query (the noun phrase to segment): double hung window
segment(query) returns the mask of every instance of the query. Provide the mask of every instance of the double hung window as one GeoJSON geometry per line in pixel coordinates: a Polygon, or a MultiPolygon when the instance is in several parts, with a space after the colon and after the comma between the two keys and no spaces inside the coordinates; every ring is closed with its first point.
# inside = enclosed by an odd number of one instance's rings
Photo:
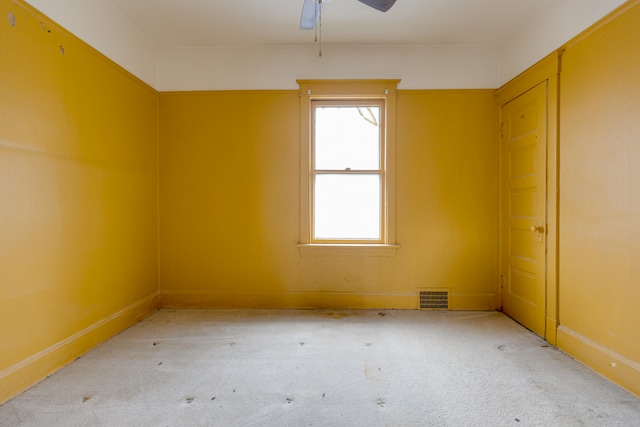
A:
{"type": "Polygon", "coordinates": [[[385,255],[391,248],[395,254],[394,196],[395,160],[395,87],[398,81],[328,81],[320,82],[300,81],[301,91],[301,251],[316,251],[320,248],[335,250],[349,249],[361,253],[373,250],[385,255]]]}
{"type": "Polygon", "coordinates": [[[310,180],[312,209],[311,216],[311,242],[316,243],[384,243],[385,220],[384,119],[384,100],[354,100],[322,100],[312,101],[312,139],[310,180]]]}

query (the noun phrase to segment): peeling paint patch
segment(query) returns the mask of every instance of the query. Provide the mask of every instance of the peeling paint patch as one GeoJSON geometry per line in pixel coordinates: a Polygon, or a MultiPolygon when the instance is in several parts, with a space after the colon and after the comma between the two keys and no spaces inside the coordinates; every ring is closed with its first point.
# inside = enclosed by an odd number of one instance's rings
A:
{"type": "Polygon", "coordinates": [[[15,14],[12,12],[8,12],[8,16],[7,17],[9,24],[11,27],[15,27],[17,22],[15,14]]]}

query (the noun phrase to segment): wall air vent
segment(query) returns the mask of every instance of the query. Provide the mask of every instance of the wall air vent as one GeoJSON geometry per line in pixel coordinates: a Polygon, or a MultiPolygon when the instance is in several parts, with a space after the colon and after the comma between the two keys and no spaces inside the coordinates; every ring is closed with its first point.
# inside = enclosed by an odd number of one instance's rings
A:
{"type": "Polygon", "coordinates": [[[443,288],[421,288],[418,289],[419,301],[419,309],[424,310],[450,310],[449,289],[443,288]]]}

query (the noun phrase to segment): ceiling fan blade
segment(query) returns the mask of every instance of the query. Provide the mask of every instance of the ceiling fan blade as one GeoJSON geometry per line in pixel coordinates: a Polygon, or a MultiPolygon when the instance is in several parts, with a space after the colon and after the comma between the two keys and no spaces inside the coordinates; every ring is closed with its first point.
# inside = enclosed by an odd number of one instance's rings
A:
{"type": "Polygon", "coordinates": [[[317,23],[320,15],[322,4],[314,0],[304,0],[301,16],[300,25],[300,29],[307,30],[316,28],[317,23]]]}
{"type": "Polygon", "coordinates": [[[373,8],[382,12],[385,12],[389,10],[394,4],[396,0],[359,0],[360,2],[365,4],[373,8]]]}

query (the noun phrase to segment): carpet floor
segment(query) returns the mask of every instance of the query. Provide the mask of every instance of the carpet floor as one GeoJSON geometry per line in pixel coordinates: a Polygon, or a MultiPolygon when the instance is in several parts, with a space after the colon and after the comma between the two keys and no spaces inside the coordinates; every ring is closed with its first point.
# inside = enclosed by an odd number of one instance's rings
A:
{"type": "Polygon", "coordinates": [[[0,426],[404,426],[640,426],[640,400],[566,355],[499,312],[437,312],[381,310],[182,310],[162,309],[103,344],[0,407],[0,426]]]}

